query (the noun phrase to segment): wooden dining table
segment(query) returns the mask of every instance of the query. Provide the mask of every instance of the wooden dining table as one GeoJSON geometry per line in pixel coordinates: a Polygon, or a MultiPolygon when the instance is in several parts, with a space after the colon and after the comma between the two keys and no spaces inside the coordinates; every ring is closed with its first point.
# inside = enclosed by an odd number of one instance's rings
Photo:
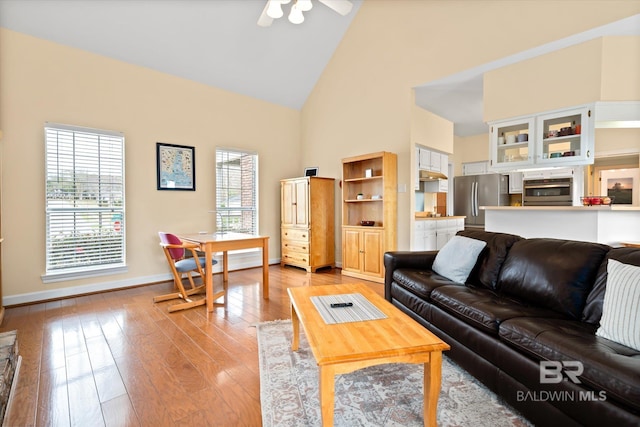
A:
{"type": "Polygon", "coordinates": [[[205,253],[205,276],[203,280],[205,284],[206,294],[206,304],[208,312],[212,312],[214,308],[214,301],[223,296],[226,304],[227,298],[226,292],[228,285],[228,251],[256,248],[261,248],[262,252],[262,266],[263,272],[262,295],[265,300],[269,298],[268,250],[269,236],[264,236],[230,232],[222,232],[218,233],[200,233],[178,234],[179,239],[198,244],[201,251],[205,253]],[[217,252],[223,252],[223,290],[214,294],[213,281],[213,270],[212,265],[213,255],[217,252]]]}

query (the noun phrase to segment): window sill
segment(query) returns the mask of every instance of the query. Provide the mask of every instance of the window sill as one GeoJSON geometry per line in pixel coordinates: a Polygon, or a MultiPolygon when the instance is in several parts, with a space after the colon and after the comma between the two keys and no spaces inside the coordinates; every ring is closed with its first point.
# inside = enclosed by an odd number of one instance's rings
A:
{"type": "Polygon", "coordinates": [[[41,279],[43,283],[50,283],[81,279],[102,276],[124,273],[128,272],[128,267],[123,264],[121,265],[100,268],[80,269],[64,271],[65,272],[52,272],[41,275],[41,279]]]}

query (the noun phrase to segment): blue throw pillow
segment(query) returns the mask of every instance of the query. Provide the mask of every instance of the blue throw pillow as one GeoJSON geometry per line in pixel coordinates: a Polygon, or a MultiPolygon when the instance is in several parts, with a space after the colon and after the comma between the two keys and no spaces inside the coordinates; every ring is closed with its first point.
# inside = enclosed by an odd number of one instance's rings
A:
{"type": "Polygon", "coordinates": [[[432,267],[433,271],[442,276],[457,283],[465,283],[469,275],[476,263],[479,255],[486,245],[484,241],[456,235],[446,243],[436,256],[432,267]]]}

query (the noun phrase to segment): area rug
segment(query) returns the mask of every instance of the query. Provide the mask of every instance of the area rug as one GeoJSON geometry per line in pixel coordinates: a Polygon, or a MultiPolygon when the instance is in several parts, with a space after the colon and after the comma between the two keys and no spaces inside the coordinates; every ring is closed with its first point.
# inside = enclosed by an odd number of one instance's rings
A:
{"type": "MultiPolygon", "coordinates": [[[[259,354],[262,419],[264,427],[321,426],[321,416],[318,392],[318,368],[301,327],[300,346],[297,352],[291,351],[292,333],[291,321],[263,322],[257,325],[259,354]]],[[[423,396],[422,392],[423,374],[422,365],[408,364],[386,364],[336,376],[334,425],[343,427],[366,426],[423,426],[423,396]]],[[[445,356],[442,367],[442,385],[437,414],[439,426],[533,426],[483,385],[445,356]]]]}

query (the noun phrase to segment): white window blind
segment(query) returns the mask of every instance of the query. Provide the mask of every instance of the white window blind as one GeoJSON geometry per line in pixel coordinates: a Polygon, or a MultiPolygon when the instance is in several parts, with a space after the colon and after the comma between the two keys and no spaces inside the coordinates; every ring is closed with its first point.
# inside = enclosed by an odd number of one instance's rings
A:
{"type": "Polygon", "coordinates": [[[257,184],[257,176],[258,158],[256,154],[242,151],[226,149],[216,149],[216,227],[218,231],[229,231],[253,234],[258,234],[257,184]]]}
{"type": "Polygon", "coordinates": [[[124,137],[121,133],[46,123],[45,128],[46,162],[46,274],[85,272],[125,266],[124,143],[124,137]]]}

